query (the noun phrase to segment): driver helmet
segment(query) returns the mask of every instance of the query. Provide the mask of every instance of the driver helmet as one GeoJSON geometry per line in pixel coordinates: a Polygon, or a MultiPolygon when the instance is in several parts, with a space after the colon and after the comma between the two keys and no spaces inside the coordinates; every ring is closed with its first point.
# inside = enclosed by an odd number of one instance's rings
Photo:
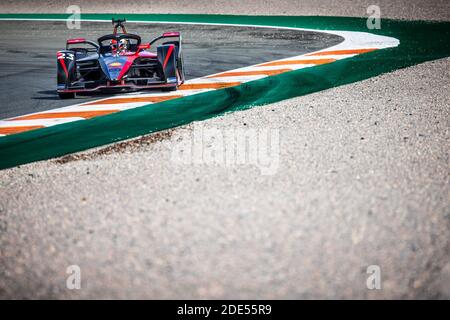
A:
{"type": "Polygon", "coordinates": [[[128,40],[126,39],[121,39],[119,42],[118,46],[118,50],[121,51],[127,51],[128,49],[128,40]]]}
{"type": "Polygon", "coordinates": [[[110,46],[112,51],[116,51],[118,47],[117,44],[117,40],[113,39],[110,41],[110,46]]]}

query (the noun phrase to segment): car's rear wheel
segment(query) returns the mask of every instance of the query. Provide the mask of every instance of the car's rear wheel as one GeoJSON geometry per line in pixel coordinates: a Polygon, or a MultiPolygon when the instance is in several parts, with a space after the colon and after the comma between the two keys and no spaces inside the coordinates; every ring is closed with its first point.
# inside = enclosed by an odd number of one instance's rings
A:
{"type": "Polygon", "coordinates": [[[75,93],[72,92],[68,93],[58,92],[58,95],[60,99],[74,99],[75,97],[75,93]]]}
{"type": "Polygon", "coordinates": [[[176,75],[177,79],[177,84],[176,86],[168,87],[163,88],[162,91],[165,92],[176,91],[180,85],[184,83],[184,72],[182,62],[182,57],[180,57],[177,61],[176,75]]]}

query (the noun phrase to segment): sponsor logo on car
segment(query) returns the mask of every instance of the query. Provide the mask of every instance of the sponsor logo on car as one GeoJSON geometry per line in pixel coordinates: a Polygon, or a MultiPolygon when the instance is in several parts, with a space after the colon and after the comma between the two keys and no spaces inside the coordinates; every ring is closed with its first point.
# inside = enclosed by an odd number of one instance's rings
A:
{"type": "Polygon", "coordinates": [[[113,68],[117,68],[122,66],[122,63],[118,62],[112,62],[114,63],[111,63],[110,62],[109,67],[113,68]]]}

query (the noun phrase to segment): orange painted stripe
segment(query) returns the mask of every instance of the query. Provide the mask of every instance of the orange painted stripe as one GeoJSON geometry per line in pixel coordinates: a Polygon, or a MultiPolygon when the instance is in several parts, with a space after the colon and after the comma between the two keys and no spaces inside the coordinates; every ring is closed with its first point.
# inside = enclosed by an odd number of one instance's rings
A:
{"type": "Polygon", "coordinates": [[[27,115],[15,118],[9,120],[28,120],[45,119],[64,118],[77,117],[81,117],[87,119],[116,112],[121,110],[101,110],[99,111],[95,111],[63,112],[41,113],[37,114],[27,115]]]}
{"type": "Polygon", "coordinates": [[[173,99],[183,97],[182,95],[173,95],[171,96],[167,96],[145,97],[133,97],[117,98],[113,98],[100,101],[95,101],[90,103],[82,104],[84,106],[94,105],[111,104],[133,103],[147,102],[158,103],[156,102],[161,102],[173,99]]]}
{"type": "Polygon", "coordinates": [[[333,55],[341,55],[356,54],[360,54],[369,52],[377,50],[376,48],[372,48],[368,49],[353,49],[343,50],[327,51],[316,53],[312,53],[305,55],[308,56],[314,56],[333,55]]]}
{"type": "Polygon", "coordinates": [[[5,134],[5,135],[18,133],[27,131],[40,128],[43,128],[44,126],[20,126],[15,127],[0,127],[0,134],[5,134]]]}
{"type": "Polygon", "coordinates": [[[291,69],[280,69],[276,70],[261,70],[247,71],[243,71],[227,72],[211,76],[208,76],[208,78],[223,77],[243,76],[262,75],[274,75],[282,73],[289,71],[291,71],[291,69]]]}
{"type": "Polygon", "coordinates": [[[336,59],[313,59],[309,60],[291,60],[277,61],[266,63],[257,66],[273,66],[288,65],[307,64],[312,64],[317,65],[331,63],[336,61],[336,59]]]}
{"type": "Polygon", "coordinates": [[[239,82],[213,82],[209,83],[204,83],[184,84],[182,85],[177,89],[182,90],[187,90],[208,89],[219,89],[240,85],[241,83],[239,82]]]}

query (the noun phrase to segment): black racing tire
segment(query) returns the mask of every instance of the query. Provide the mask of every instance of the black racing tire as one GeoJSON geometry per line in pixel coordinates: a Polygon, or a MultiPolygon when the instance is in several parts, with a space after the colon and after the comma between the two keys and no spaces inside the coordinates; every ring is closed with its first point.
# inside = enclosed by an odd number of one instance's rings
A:
{"type": "Polygon", "coordinates": [[[75,93],[71,92],[67,93],[58,92],[58,95],[60,99],[74,99],[75,97],[75,93]]]}
{"type": "Polygon", "coordinates": [[[168,92],[175,91],[177,90],[177,86],[172,86],[174,87],[168,87],[162,88],[163,93],[164,92],[168,92]]]}
{"type": "Polygon", "coordinates": [[[185,81],[184,63],[183,55],[181,53],[177,61],[177,66],[178,72],[180,79],[179,79],[182,85],[185,81]]]}

